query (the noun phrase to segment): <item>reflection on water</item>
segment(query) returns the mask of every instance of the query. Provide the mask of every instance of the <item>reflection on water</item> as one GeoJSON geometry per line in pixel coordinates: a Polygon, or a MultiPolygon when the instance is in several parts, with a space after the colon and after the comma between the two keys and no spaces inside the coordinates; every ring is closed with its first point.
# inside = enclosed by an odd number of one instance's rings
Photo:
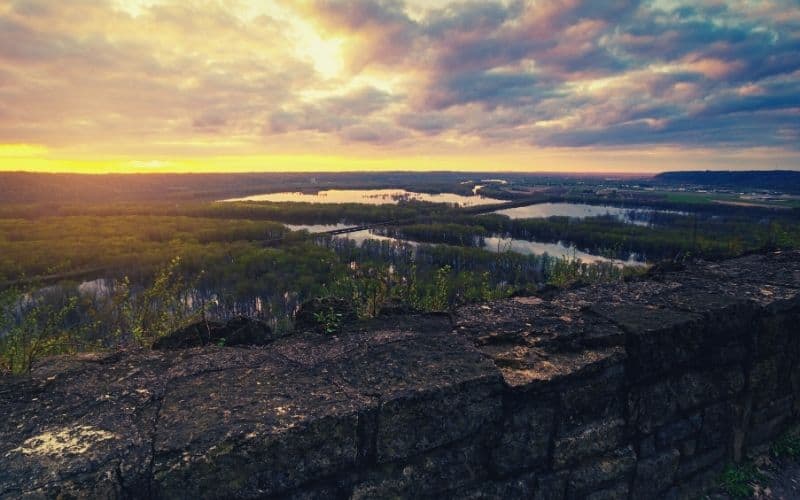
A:
{"type": "Polygon", "coordinates": [[[574,218],[582,218],[604,216],[612,216],[626,223],[647,226],[652,224],[652,216],[656,213],[667,213],[687,215],[683,212],[648,209],[635,209],[609,206],[572,203],[541,203],[532,205],[499,210],[494,212],[514,219],[541,218],[560,216],[574,218]]]}
{"type": "Polygon", "coordinates": [[[352,224],[337,223],[339,224],[285,224],[283,225],[292,231],[300,231],[304,230],[310,233],[318,233],[348,228],[355,226],[352,224]]]}
{"type": "MultiPolygon", "coordinates": [[[[479,182],[486,183],[490,183],[504,185],[508,184],[508,181],[501,179],[483,179],[479,182]]],[[[473,187],[472,191],[473,195],[478,195],[479,191],[486,185],[484,184],[478,184],[473,187]]]]}
{"type": "Polygon", "coordinates": [[[565,245],[561,242],[557,243],[547,243],[494,236],[484,238],[483,248],[490,251],[499,252],[509,251],[527,255],[539,255],[546,254],[553,257],[575,257],[586,263],[605,262],[612,262],[617,265],[636,266],[642,266],[647,265],[643,262],[635,260],[633,255],[626,262],[618,259],[612,259],[578,250],[574,247],[565,245]]]}
{"type": "Polygon", "coordinates": [[[299,202],[336,204],[347,203],[356,203],[376,205],[387,204],[396,204],[401,201],[408,201],[413,200],[426,202],[455,204],[462,206],[471,206],[501,203],[504,201],[476,195],[467,196],[450,193],[433,194],[412,192],[402,189],[370,189],[368,190],[327,190],[312,194],[299,192],[285,192],[273,193],[223,200],[224,202],[241,201],[299,202]]]}
{"type": "Polygon", "coordinates": [[[77,289],[80,294],[84,296],[95,296],[99,298],[107,297],[111,295],[113,291],[113,280],[104,278],[94,279],[95,280],[83,281],[78,285],[77,289]]]}
{"type": "Polygon", "coordinates": [[[398,245],[402,244],[414,247],[418,245],[418,243],[413,241],[405,240],[373,233],[369,229],[336,236],[339,238],[345,238],[355,242],[357,245],[361,245],[363,242],[368,240],[385,241],[391,242],[398,245]]]}
{"type": "MultiPolygon", "coordinates": [[[[399,244],[404,244],[416,246],[416,242],[402,240],[387,236],[376,234],[367,229],[334,236],[339,239],[345,239],[353,241],[360,246],[363,242],[368,240],[383,241],[387,241],[399,244]]],[[[354,226],[351,224],[340,224],[320,224],[298,225],[285,224],[286,227],[294,231],[305,230],[311,233],[320,233],[354,226]]]]}
{"type": "MultiPolygon", "coordinates": [[[[612,259],[578,250],[574,247],[565,245],[561,243],[547,243],[495,236],[483,238],[482,247],[486,250],[496,252],[510,251],[526,255],[541,255],[546,254],[552,257],[575,257],[586,263],[605,262],[612,262],[617,265],[636,266],[645,266],[645,262],[637,261],[633,255],[627,260],[612,259]]],[[[418,242],[395,238],[372,233],[369,229],[338,235],[334,238],[351,240],[360,246],[363,242],[370,240],[391,242],[398,245],[403,244],[414,247],[419,246],[418,242]]],[[[317,233],[350,227],[346,224],[333,224],[327,225],[322,224],[318,225],[285,225],[292,230],[306,230],[312,233],[317,233]]]]}

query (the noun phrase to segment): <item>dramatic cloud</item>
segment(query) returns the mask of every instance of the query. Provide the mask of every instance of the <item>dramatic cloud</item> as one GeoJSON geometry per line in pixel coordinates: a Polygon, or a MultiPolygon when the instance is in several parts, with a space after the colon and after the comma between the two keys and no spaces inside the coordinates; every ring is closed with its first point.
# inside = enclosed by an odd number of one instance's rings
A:
{"type": "MultiPolygon", "coordinates": [[[[0,145],[27,145],[68,158],[122,158],[140,162],[212,155],[234,157],[276,154],[361,155],[469,155],[475,151],[518,152],[519,158],[545,150],[582,152],[635,151],[657,148],[721,152],[772,151],[794,168],[800,164],[800,8],[796,1],[566,0],[297,0],[292,2],[139,0],[76,0],[72,1],[14,0],[0,5],[0,145]]],[[[0,168],[14,168],[1,158],[0,168]]]]}

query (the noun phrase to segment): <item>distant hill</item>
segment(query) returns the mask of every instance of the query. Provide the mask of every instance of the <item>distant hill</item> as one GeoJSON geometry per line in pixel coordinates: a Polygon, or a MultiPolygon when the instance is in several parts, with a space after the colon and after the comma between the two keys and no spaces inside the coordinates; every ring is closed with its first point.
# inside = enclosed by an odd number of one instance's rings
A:
{"type": "MultiPolygon", "coordinates": [[[[303,191],[346,187],[356,189],[385,188],[389,187],[422,189],[434,192],[455,186],[468,174],[444,172],[426,173],[422,182],[419,173],[397,172],[374,173],[248,173],[180,174],[112,174],[96,175],[59,173],[0,172],[0,203],[19,203],[134,202],[210,200],[281,191],[303,191]]],[[[470,191],[472,186],[464,186],[463,190],[470,191]]]]}
{"type": "MultiPolygon", "coordinates": [[[[482,179],[501,177],[510,180],[536,181],[547,185],[588,181],[597,182],[610,174],[475,172],[387,172],[299,173],[224,173],[182,174],[157,173],[137,174],[107,174],[99,175],[60,173],[0,172],[0,203],[98,203],[167,201],[172,202],[204,201],[283,191],[298,191],[313,192],[326,189],[367,189],[400,188],[427,193],[450,192],[470,194],[474,185],[462,182],[468,179],[478,183],[482,179]]],[[[612,178],[625,178],[619,174],[612,174],[612,178]]]]}
{"type": "Polygon", "coordinates": [[[774,190],[792,193],[800,193],[800,171],[774,170],[770,171],[699,171],[667,172],[656,175],[653,179],[654,183],[672,185],[687,185],[702,186],[714,188],[728,188],[736,190],[774,190]]]}

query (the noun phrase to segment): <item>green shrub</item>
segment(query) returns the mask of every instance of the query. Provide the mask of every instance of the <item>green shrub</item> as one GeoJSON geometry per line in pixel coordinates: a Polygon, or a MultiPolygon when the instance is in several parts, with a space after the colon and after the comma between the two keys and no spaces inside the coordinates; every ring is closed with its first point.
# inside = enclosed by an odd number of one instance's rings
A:
{"type": "Polygon", "coordinates": [[[764,474],[758,470],[756,466],[750,463],[746,463],[735,465],[731,464],[726,467],[720,479],[720,486],[727,494],[736,499],[752,498],[754,491],[753,485],[765,478],[764,474]]]}
{"type": "Polygon", "coordinates": [[[82,349],[83,336],[80,325],[73,324],[68,318],[76,311],[77,297],[65,295],[57,297],[49,297],[42,293],[24,292],[17,289],[10,289],[0,293],[0,372],[16,374],[29,373],[35,361],[44,356],[74,352],[82,349]]]}
{"type": "Polygon", "coordinates": [[[796,459],[800,458],[800,426],[792,429],[777,439],[771,448],[772,454],[777,457],[796,459]]]}
{"type": "Polygon", "coordinates": [[[342,314],[337,312],[331,307],[327,308],[327,309],[314,313],[314,319],[324,333],[331,335],[340,331],[342,326],[342,314]]]}

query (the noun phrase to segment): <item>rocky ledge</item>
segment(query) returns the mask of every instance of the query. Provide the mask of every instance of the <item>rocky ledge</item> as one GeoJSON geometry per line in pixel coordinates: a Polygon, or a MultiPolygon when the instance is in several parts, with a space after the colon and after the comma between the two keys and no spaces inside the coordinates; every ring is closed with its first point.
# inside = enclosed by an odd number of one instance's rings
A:
{"type": "Polygon", "coordinates": [[[800,252],[750,256],[719,263],[700,263],[637,281],[566,291],[548,298],[523,297],[461,308],[452,315],[389,316],[350,326],[335,336],[306,331],[256,347],[209,346],[159,351],[122,352],[47,359],[28,377],[0,382],[0,497],[121,498],[375,498],[379,497],[538,498],[689,498],[710,487],[726,462],[759,450],[797,419],[800,403],[800,252]]]}

